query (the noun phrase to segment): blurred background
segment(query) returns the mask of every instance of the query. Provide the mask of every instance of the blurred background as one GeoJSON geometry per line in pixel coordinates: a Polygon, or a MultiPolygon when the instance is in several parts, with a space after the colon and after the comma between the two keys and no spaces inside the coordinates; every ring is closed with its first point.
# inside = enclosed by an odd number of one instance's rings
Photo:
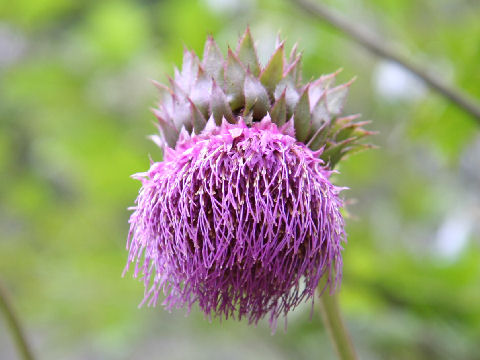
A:
{"type": "MultiPolygon", "coordinates": [[[[344,279],[340,293],[342,310],[362,359],[480,359],[480,131],[474,120],[395,65],[377,58],[326,25],[312,20],[286,0],[92,1],[57,0],[1,1],[0,10],[0,274],[39,359],[335,359],[317,310],[310,321],[310,306],[306,304],[290,314],[286,334],[281,325],[273,337],[265,320],[256,327],[233,321],[206,321],[196,307],[187,318],[183,309],[169,313],[161,309],[137,308],[143,294],[142,284],[128,276],[120,278],[127,256],[125,248],[129,211],[141,184],[128,176],[149,168],[148,154],[160,161],[162,152],[145,137],[155,132],[154,118],[149,109],[157,100],[157,92],[149,79],[164,81],[180,65],[184,45],[201,54],[207,34],[212,33],[225,52],[227,43],[235,46],[238,37],[249,23],[263,61],[272,49],[279,30],[290,48],[297,40],[304,53],[304,80],[343,68],[339,81],[359,76],[351,90],[345,113],[362,113],[380,133],[371,140],[380,148],[354,155],[342,163],[335,181],[352,189],[344,192],[351,216],[347,221],[348,242],[344,255],[344,279]]],[[[480,3],[476,0],[323,0],[325,4],[378,33],[427,66],[428,70],[480,99],[480,3]]],[[[14,359],[18,356],[2,314],[0,318],[0,359],[14,359]]]]}

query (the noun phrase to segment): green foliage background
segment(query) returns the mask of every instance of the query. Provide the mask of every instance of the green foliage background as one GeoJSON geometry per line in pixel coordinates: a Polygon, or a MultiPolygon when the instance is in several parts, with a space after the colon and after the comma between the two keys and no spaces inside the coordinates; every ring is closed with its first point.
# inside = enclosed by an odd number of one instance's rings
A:
{"type": "MultiPolygon", "coordinates": [[[[348,200],[356,199],[348,208],[348,242],[344,255],[344,280],[341,290],[341,304],[360,355],[365,359],[480,359],[480,134],[474,121],[444,99],[410,80],[404,87],[405,75],[291,6],[287,0],[229,0],[127,1],[19,0],[0,3],[0,275],[10,291],[39,359],[334,359],[334,355],[316,310],[311,320],[308,303],[289,316],[288,331],[271,334],[265,321],[256,328],[235,321],[207,322],[195,308],[187,319],[181,309],[170,314],[159,309],[137,308],[143,293],[142,285],[128,276],[120,278],[126,260],[125,239],[128,229],[128,206],[132,205],[140,185],[128,176],[149,168],[148,154],[160,161],[162,152],[145,138],[155,130],[149,109],[157,100],[157,92],[148,79],[164,80],[180,64],[184,45],[201,54],[206,35],[211,32],[225,51],[249,23],[264,60],[279,29],[290,47],[296,40],[304,51],[304,79],[343,68],[342,82],[357,74],[345,112],[362,114],[380,134],[372,140],[380,148],[353,156],[342,164],[336,182],[351,189],[343,193],[348,200]],[[400,88],[388,91],[381,84],[400,88]]],[[[323,2],[394,42],[435,73],[480,98],[480,2],[472,0],[331,0],[323,2]]],[[[16,358],[15,350],[4,323],[0,321],[0,359],[16,358]]]]}

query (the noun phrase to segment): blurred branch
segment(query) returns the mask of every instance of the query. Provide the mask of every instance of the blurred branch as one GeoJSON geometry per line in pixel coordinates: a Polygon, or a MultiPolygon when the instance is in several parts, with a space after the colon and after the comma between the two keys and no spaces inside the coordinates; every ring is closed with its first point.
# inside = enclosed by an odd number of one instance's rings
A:
{"type": "Polygon", "coordinates": [[[25,334],[22,329],[18,318],[15,312],[11,303],[6,289],[0,280],[0,307],[4,313],[7,322],[10,328],[13,337],[15,341],[19,352],[24,360],[33,360],[34,358],[29,346],[28,345],[25,334]]]}
{"type": "Polygon", "coordinates": [[[409,71],[443,96],[474,117],[476,121],[480,124],[480,104],[473,98],[452,86],[435,77],[423,68],[410,60],[400,52],[393,48],[378,40],[368,32],[351,21],[332,11],[326,7],[319,3],[314,3],[308,0],[290,0],[291,2],[319,20],[323,20],[375,54],[396,63],[409,71]]]}

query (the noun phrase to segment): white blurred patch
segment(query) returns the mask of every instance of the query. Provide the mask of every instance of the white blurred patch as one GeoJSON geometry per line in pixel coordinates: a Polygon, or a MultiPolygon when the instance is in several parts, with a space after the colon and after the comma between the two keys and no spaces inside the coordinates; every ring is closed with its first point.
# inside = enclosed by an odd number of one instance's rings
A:
{"type": "Polygon", "coordinates": [[[423,96],[425,92],[425,87],[421,81],[396,63],[383,61],[378,64],[373,74],[373,78],[375,89],[378,95],[388,100],[395,101],[403,100],[404,101],[413,101],[423,96]]]}
{"type": "Polygon", "coordinates": [[[467,185],[471,187],[471,190],[480,195],[478,189],[480,189],[480,133],[472,143],[468,145],[461,158],[461,168],[462,174],[466,181],[467,185]]]}
{"type": "Polygon", "coordinates": [[[89,85],[87,88],[87,98],[94,104],[101,108],[106,108],[110,111],[133,113],[138,112],[139,107],[143,105],[145,100],[152,94],[153,86],[148,78],[158,72],[158,65],[150,57],[138,57],[125,67],[119,72],[99,72],[90,78],[89,85]]]}
{"type": "Polygon", "coordinates": [[[24,53],[26,49],[26,39],[11,27],[6,24],[0,22],[0,68],[5,67],[17,61],[24,53]]]}
{"type": "Polygon", "coordinates": [[[435,240],[435,251],[440,258],[451,261],[456,260],[467,245],[470,237],[473,231],[475,218],[474,213],[467,208],[465,208],[460,211],[454,211],[448,214],[447,215],[445,220],[438,230],[435,240]]]}
{"type": "Polygon", "coordinates": [[[244,11],[249,9],[255,5],[255,0],[203,0],[210,10],[213,12],[221,14],[232,14],[236,13],[240,11],[244,11]]]}

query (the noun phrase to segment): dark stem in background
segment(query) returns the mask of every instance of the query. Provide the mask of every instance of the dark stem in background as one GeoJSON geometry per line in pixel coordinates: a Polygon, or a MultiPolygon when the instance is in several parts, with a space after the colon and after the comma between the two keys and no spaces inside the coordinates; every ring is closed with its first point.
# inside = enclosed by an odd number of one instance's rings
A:
{"type": "Polygon", "coordinates": [[[400,52],[378,40],[362,28],[319,3],[314,3],[308,0],[289,0],[317,19],[325,21],[351,38],[375,54],[396,63],[409,71],[428,85],[462,109],[474,117],[476,121],[480,124],[480,104],[473,98],[452,86],[447,84],[410,60],[400,52]]]}
{"type": "Polygon", "coordinates": [[[34,358],[26,340],[25,334],[22,329],[20,325],[18,317],[15,313],[6,289],[0,279],[0,308],[4,313],[7,324],[8,323],[12,336],[16,343],[19,352],[24,360],[33,360],[34,358]]]}
{"type": "Polygon", "coordinates": [[[320,309],[324,325],[329,335],[340,360],[356,360],[357,358],[351,339],[345,326],[342,319],[339,307],[336,293],[332,294],[331,295],[327,289],[319,296],[320,302],[320,309]]]}

